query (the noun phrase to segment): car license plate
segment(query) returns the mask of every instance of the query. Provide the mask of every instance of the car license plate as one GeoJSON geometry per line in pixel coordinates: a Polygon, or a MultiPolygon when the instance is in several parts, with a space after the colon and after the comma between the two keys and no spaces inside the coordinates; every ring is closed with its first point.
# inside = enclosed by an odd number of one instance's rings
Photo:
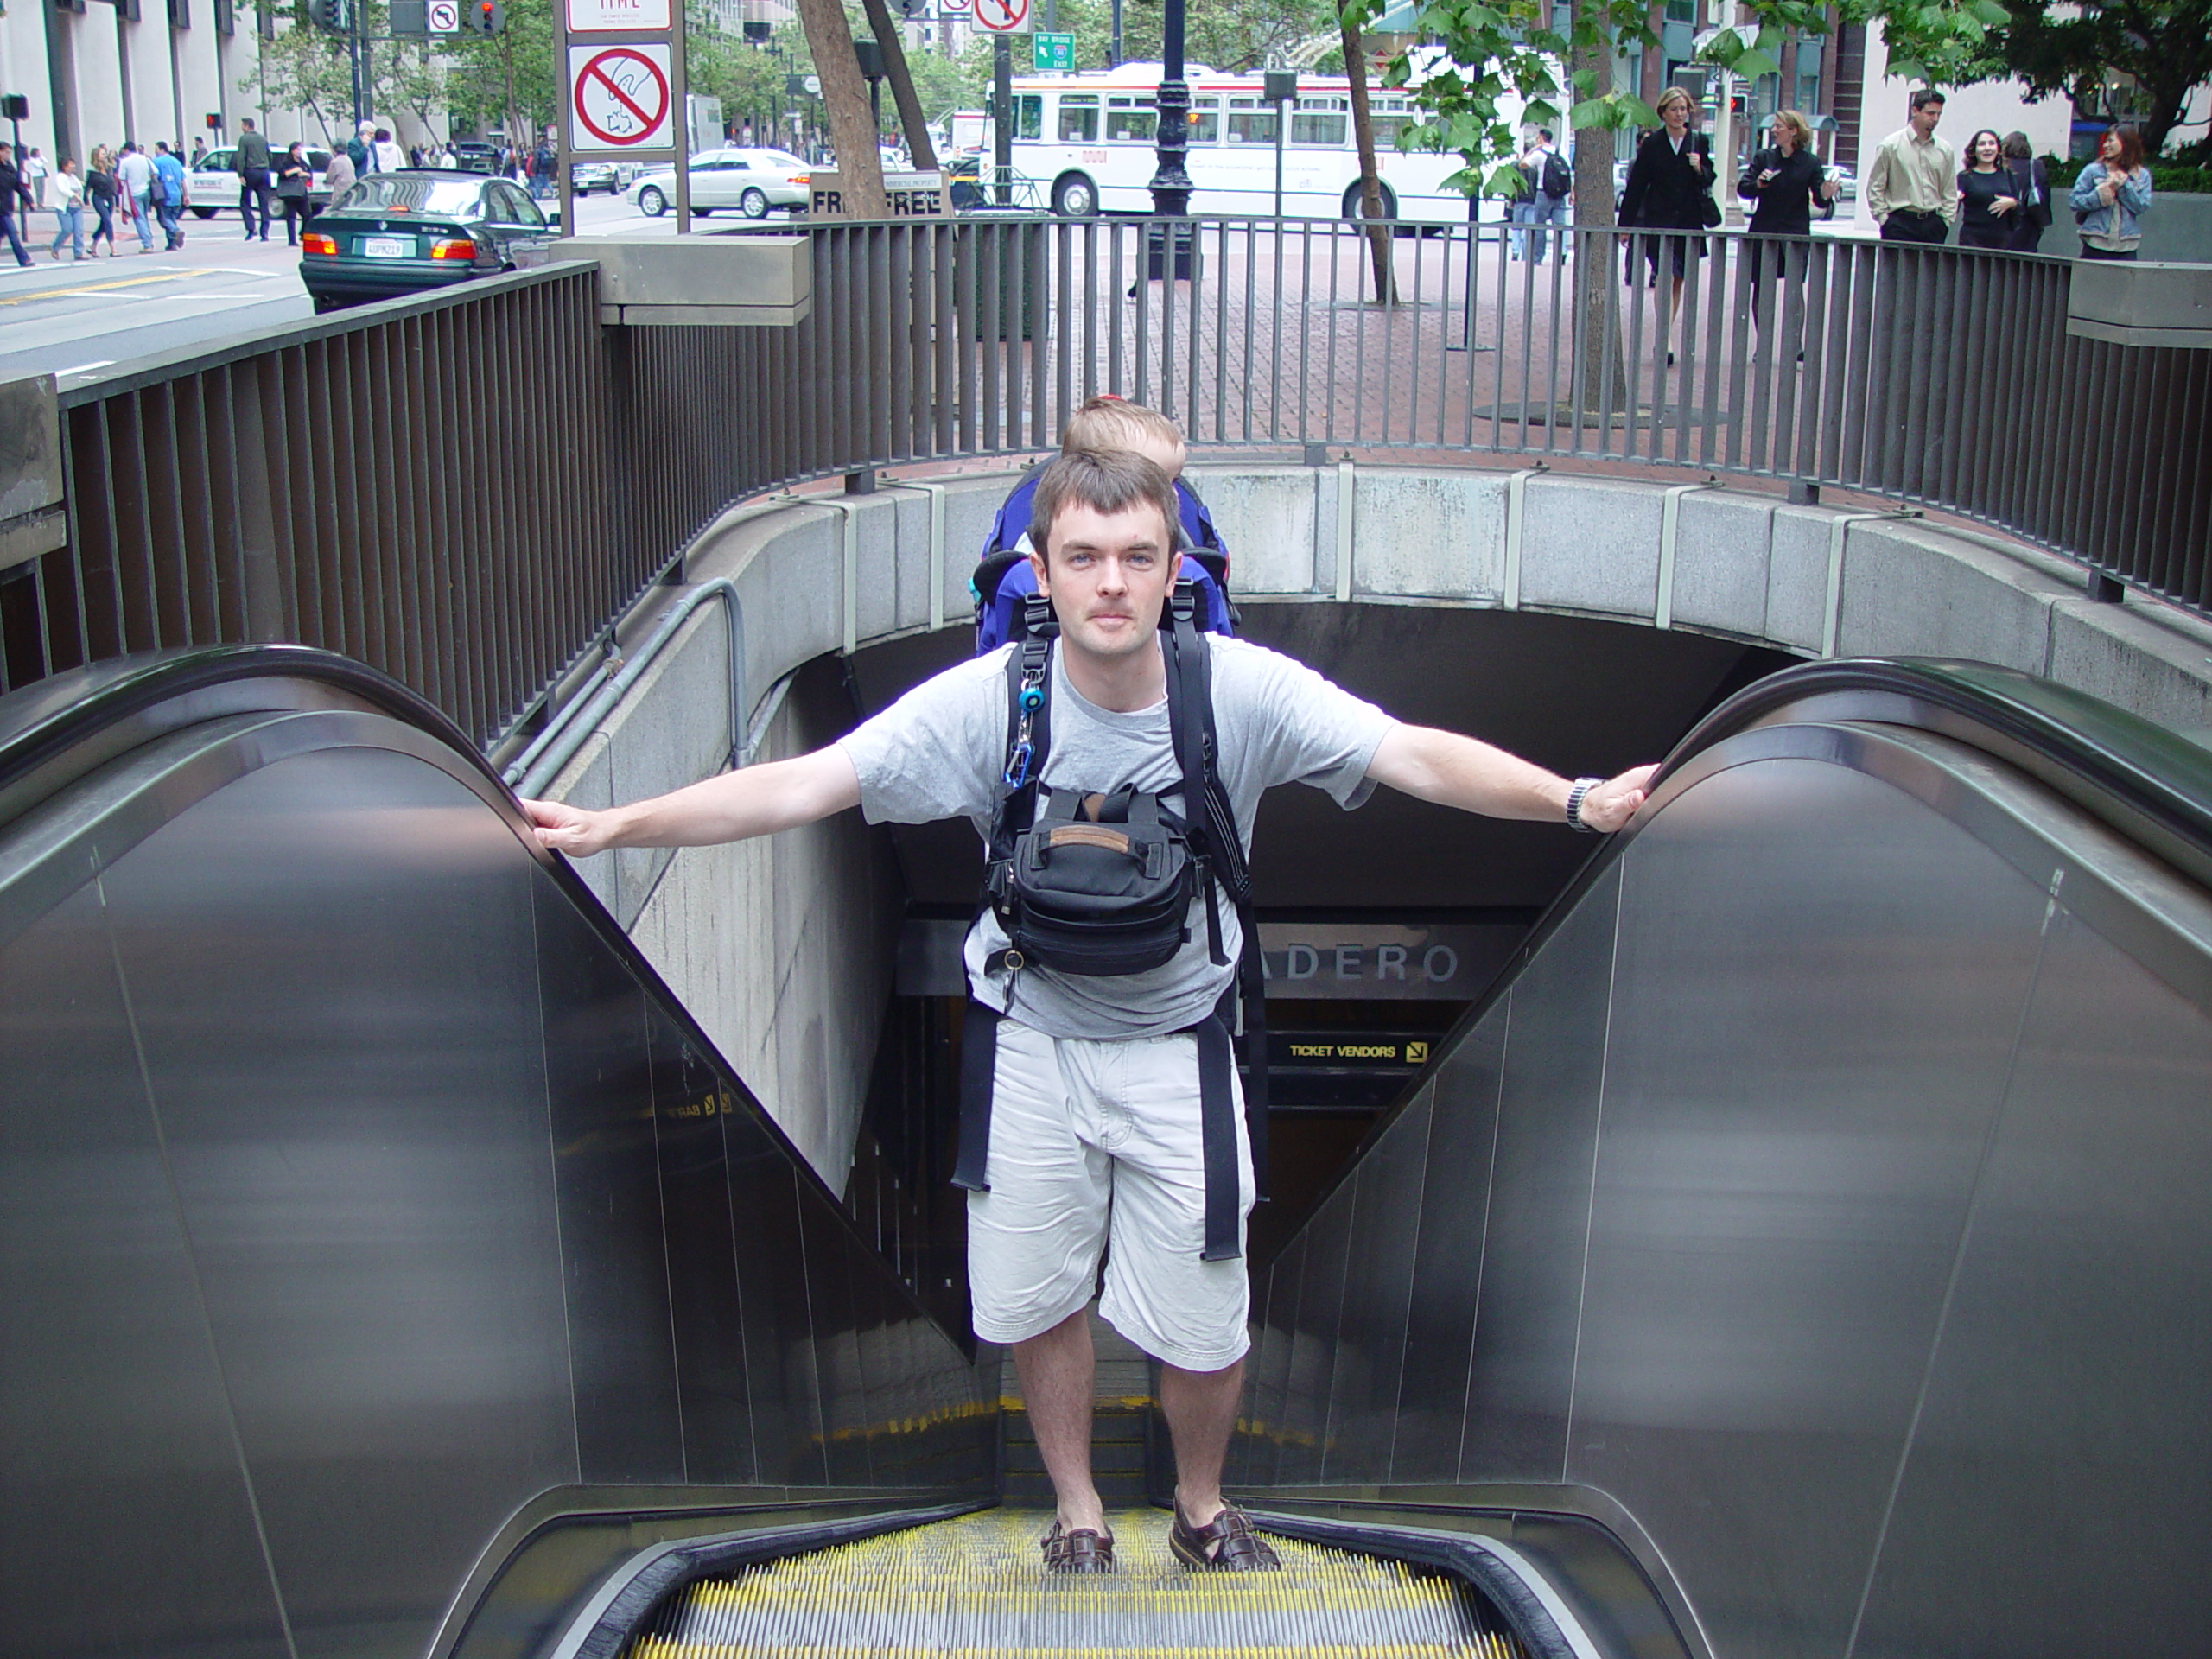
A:
{"type": "Polygon", "coordinates": [[[361,251],[364,257],[396,258],[412,257],[415,252],[414,238],[394,237],[369,237],[362,238],[361,251]]]}

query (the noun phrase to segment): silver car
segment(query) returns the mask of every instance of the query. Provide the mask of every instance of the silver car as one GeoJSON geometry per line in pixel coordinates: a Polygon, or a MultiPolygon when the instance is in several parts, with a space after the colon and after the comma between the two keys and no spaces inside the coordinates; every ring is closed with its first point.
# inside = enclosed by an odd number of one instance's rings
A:
{"type": "MultiPolygon", "coordinates": [[[[760,219],[778,207],[804,213],[810,201],[810,167],[798,157],[780,150],[755,148],[728,148],[694,155],[688,166],[692,210],[706,214],[720,209],[734,209],[746,218],[760,219]]],[[[643,172],[626,192],[635,205],[648,216],[657,217],[674,208],[676,198],[674,168],[664,167],[643,172]]]]}
{"type": "MultiPolygon", "coordinates": [[[[191,212],[202,219],[212,219],[226,208],[238,208],[242,183],[236,171],[236,147],[226,147],[207,151],[187,168],[187,200],[191,212]]],[[[312,170],[309,195],[310,204],[318,210],[329,205],[325,174],[333,153],[326,149],[311,146],[306,150],[312,170]]],[[[280,162],[289,146],[271,144],[272,165],[280,162]]]]}

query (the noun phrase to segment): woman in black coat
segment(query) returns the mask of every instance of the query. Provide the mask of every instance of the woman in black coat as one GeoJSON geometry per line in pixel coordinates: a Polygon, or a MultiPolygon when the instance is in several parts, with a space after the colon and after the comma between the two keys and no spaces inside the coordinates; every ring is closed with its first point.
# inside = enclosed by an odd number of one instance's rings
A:
{"type": "MultiPolygon", "coordinates": [[[[1669,87],[1656,106],[1664,125],[1643,141],[1629,170],[1621,205],[1622,226],[1703,231],[1717,221],[1710,143],[1705,135],[1688,130],[1694,104],[1689,93],[1680,87],[1669,87]]],[[[1673,302],[1669,311],[1670,335],[1689,257],[1703,257],[1706,251],[1703,237],[1646,235],[1643,239],[1654,286],[1657,282],[1662,251],[1671,256],[1673,302]]]]}
{"type": "Polygon", "coordinates": [[[2008,247],[2020,207],[2012,173],[2004,163],[2001,140],[1993,130],[1982,130],[1974,135],[1966,151],[1966,164],[1956,176],[1960,200],[1959,237],[1960,245],[2001,251],[2008,247]]]}
{"type": "MultiPolygon", "coordinates": [[[[1751,237],[1809,237],[1816,202],[1825,211],[1837,192],[1813,150],[1811,128],[1801,112],[1787,109],[1774,115],[1769,132],[1773,143],[1756,154],[1738,184],[1738,194],[1753,206],[1748,228],[1751,237]]],[[[1763,329],[1766,302],[1764,278],[1784,276],[1802,282],[1805,248],[1788,245],[1764,251],[1754,240],[1747,245],[1754,320],[1763,329]]]]}
{"type": "Polygon", "coordinates": [[[313,177],[312,164],[302,143],[295,143],[276,164],[277,195],[283,207],[289,245],[297,246],[302,223],[307,215],[313,177]]]}
{"type": "Polygon", "coordinates": [[[2037,251],[2042,233],[2053,221],[2047,165],[2034,155],[2026,133],[2017,130],[2006,136],[2003,143],[2004,164],[2012,175],[2019,208],[2012,217],[2011,235],[2006,245],[2009,251],[2032,253],[2037,251]]]}

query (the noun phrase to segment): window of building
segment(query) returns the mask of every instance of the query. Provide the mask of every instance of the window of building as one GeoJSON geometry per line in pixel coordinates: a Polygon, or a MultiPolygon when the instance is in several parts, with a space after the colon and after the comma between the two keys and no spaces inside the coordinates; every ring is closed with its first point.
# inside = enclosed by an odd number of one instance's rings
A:
{"type": "Polygon", "coordinates": [[[1096,94],[1062,94],[1058,102],[1058,135],[1059,143],[1074,144],[1091,144],[1097,141],[1099,124],[1099,101],[1096,94]]]}

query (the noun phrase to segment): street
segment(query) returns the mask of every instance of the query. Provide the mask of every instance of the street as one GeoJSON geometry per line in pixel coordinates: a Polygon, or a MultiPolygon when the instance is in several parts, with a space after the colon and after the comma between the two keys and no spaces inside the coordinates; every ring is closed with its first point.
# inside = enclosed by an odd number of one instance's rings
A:
{"type": "MultiPolygon", "coordinates": [[[[185,215],[186,247],[171,253],[159,249],[143,256],[128,226],[118,226],[120,257],[50,263],[46,248],[54,232],[54,214],[34,212],[21,229],[35,263],[29,269],[0,265],[0,378],[51,372],[61,377],[314,317],[314,310],[296,273],[298,253],[282,241],[281,226],[270,243],[244,241],[237,209],[227,207],[212,220],[185,215]]],[[[578,200],[579,227],[586,232],[626,230],[674,235],[675,215],[649,219],[623,198],[601,194],[578,200]]],[[[704,224],[716,226],[735,216],[717,214],[704,224]]]]}

